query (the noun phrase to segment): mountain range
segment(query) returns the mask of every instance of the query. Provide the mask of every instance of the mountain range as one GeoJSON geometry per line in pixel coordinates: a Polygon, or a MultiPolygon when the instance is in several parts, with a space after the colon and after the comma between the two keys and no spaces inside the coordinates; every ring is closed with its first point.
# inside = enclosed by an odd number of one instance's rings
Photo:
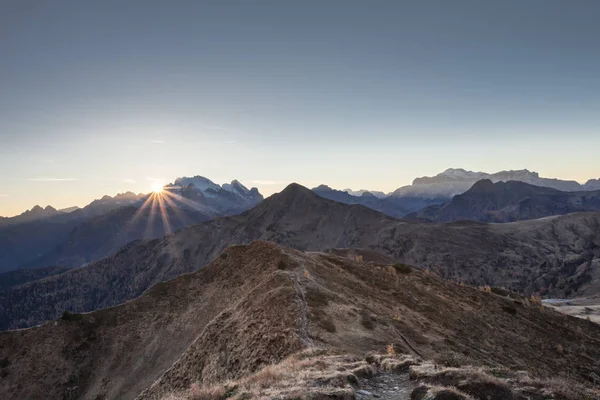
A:
{"type": "Polygon", "coordinates": [[[101,198],[80,209],[69,212],[62,212],[50,207],[36,207],[16,217],[5,219],[0,226],[0,272],[22,268],[55,265],[74,267],[105,257],[127,243],[139,239],[150,239],[163,236],[178,229],[219,216],[237,214],[259,203],[263,198],[256,188],[248,189],[237,181],[220,186],[203,177],[181,178],[164,188],[170,194],[162,201],[152,194],[135,194],[130,192],[101,198]],[[205,187],[204,182],[209,182],[211,187],[205,187]],[[195,188],[194,182],[201,187],[195,188]],[[189,182],[185,187],[182,182],[189,182]]]}
{"type": "Polygon", "coordinates": [[[371,192],[365,191],[359,196],[351,194],[346,191],[335,190],[325,185],[321,185],[312,189],[315,193],[324,198],[347,204],[359,204],[395,218],[401,218],[409,214],[428,206],[445,202],[447,198],[437,198],[431,199],[427,198],[415,197],[374,196],[371,192]]]}
{"type": "Polygon", "coordinates": [[[467,220],[498,223],[541,218],[556,215],[561,215],[578,212],[600,211],[600,190],[589,191],[567,192],[545,187],[540,187],[517,181],[498,182],[494,183],[490,180],[485,179],[475,183],[467,192],[454,196],[450,202],[429,206],[406,217],[413,218],[421,218],[428,219],[438,222],[449,222],[461,220],[467,220]]]}
{"type": "Polygon", "coordinates": [[[556,296],[586,295],[600,293],[600,213],[580,213],[508,224],[486,224],[474,222],[438,224],[398,220],[359,205],[348,205],[326,199],[297,184],[291,184],[283,191],[268,198],[253,208],[239,215],[219,218],[183,229],[161,239],[129,243],[115,254],[87,266],[16,286],[0,291],[1,317],[0,328],[5,329],[31,326],[56,317],[64,310],[82,312],[115,305],[136,297],[155,284],[200,269],[216,257],[229,245],[249,243],[255,240],[266,240],[300,250],[322,251],[332,248],[353,248],[366,249],[396,261],[431,269],[443,277],[471,284],[503,286],[529,295],[538,293],[556,296]]]}
{"type": "MultiPolygon", "coordinates": [[[[538,173],[527,170],[509,171],[502,171],[492,174],[451,168],[433,177],[423,177],[414,179],[412,185],[401,187],[388,194],[378,191],[370,191],[362,189],[358,191],[347,189],[342,191],[333,189],[326,185],[321,185],[312,189],[319,195],[326,198],[347,204],[360,204],[399,219],[409,215],[413,219],[416,215],[428,217],[419,213],[423,208],[431,206],[427,213],[437,209],[436,205],[440,205],[449,202],[455,196],[466,192],[479,181],[486,180],[493,182],[521,182],[536,186],[551,188],[562,191],[580,192],[600,190],[600,179],[592,179],[582,185],[577,182],[550,178],[540,178],[538,173]]],[[[476,218],[465,218],[469,219],[487,221],[486,219],[476,218]]],[[[529,218],[525,216],[517,219],[525,219],[529,218]]],[[[559,215],[566,212],[558,212],[559,215]]]]}
{"type": "Polygon", "coordinates": [[[600,179],[592,179],[588,181],[583,185],[575,181],[540,177],[538,173],[527,170],[518,170],[502,171],[494,173],[476,172],[451,168],[433,177],[423,177],[414,179],[412,185],[405,186],[397,189],[388,195],[390,196],[403,197],[410,196],[414,197],[437,198],[450,198],[456,195],[464,193],[474,184],[478,181],[486,179],[496,182],[517,181],[524,182],[532,185],[552,188],[563,191],[575,191],[600,190],[600,179]]]}

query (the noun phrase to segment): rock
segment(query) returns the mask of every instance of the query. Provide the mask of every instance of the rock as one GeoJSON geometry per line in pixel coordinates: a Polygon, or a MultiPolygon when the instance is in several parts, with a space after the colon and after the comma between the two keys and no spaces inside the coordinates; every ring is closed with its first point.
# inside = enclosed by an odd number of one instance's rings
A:
{"type": "Polygon", "coordinates": [[[358,385],[359,383],[359,381],[355,374],[349,374],[348,373],[347,378],[348,383],[355,385],[358,385]]]}
{"type": "Polygon", "coordinates": [[[432,388],[425,386],[419,386],[412,391],[410,399],[413,400],[468,400],[469,397],[453,389],[447,388],[432,388]]]}
{"type": "Polygon", "coordinates": [[[413,400],[420,400],[424,398],[427,393],[429,389],[427,386],[422,385],[416,388],[412,391],[410,399],[413,400]]]}

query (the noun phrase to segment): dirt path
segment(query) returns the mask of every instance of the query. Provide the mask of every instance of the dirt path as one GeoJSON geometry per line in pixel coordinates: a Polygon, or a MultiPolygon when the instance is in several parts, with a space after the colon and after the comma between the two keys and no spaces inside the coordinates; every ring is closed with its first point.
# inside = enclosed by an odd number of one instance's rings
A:
{"type": "Polygon", "coordinates": [[[403,374],[387,373],[382,372],[370,378],[364,378],[360,380],[359,388],[356,392],[356,399],[371,399],[376,398],[386,400],[409,400],[411,392],[418,385],[414,382],[409,380],[409,376],[407,373],[403,374]]]}

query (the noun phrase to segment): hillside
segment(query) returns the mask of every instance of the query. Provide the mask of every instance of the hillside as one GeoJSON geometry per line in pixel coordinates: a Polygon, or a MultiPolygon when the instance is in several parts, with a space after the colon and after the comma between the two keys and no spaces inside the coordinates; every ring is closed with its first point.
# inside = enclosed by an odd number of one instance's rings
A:
{"type": "Polygon", "coordinates": [[[0,289],[16,286],[32,281],[38,280],[65,272],[69,270],[69,268],[57,266],[48,266],[50,267],[28,268],[6,272],[0,274],[0,289]]]}
{"type": "Polygon", "coordinates": [[[162,237],[175,231],[211,219],[212,215],[199,212],[189,208],[153,207],[140,208],[133,206],[125,206],[93,218],[78,225],[72,229],[67,238],[53,249],[37,259],[27,264],[27,266],[61,265],[72,268],[81,266],[108,256],[130,242],[141,239],[146,240],[162,237]]]}
{"type": "Polygon", "coordinates": [[[461,223],[437,224],[399,221],[359,205],[347,205],[324,199],[300,185],[293,184],[280,193],[272,196],[254,208],[238,216],[219,218],[180,231],[161,239],[131,243],[107,258],[65,273],[0,291],[0,329],[9,329],[31,326],[58,316],[65,310],[77,312],[89,311],[118,304],[138,296],[154,284],[202,268],[229,245],[250,243],[255,240],[266,240],[301,250],[321,251],[332,248],[354,248],[367,249],[391,259],[434,270],[444,277],[471,284],[504,286],[527,294],[538,293],[555,297],[584,296],[600,292],[600,213],[580,213],[557,217],[506,224],[461,223]]]}
{"type": "MultiPolygon", "coordinates": [[[[383,352],[386,345],[393,344],[397,352],[411,355],[415,359],[433,360],[452,357],[477,365],[523,371],[535,378],[567,378],[586,386],[600,373],[600,326],[581,319],[569,317],[518,298],[510,298],[441,280],[433,274],[401,267],[384,267],[325,253],[306,253],[263,242],[255,242],[249,245],[230,247],[204,269],[155,286],[139,298],[119,306],[85,314],[67,314],[57,321],[34,328],[0,333],[1,398],[138,399],[163,399],[173,394],[186,392],[193,383],[212,384],[239,379],[301,351],[324,348],[359,357],[370,351],[383,352]]],[[[365,364],[357,361],[346,364],[350,370],[365,364]]]]}
{"type": "Polygon", "coordinates": [[[461,220],[468,220],[499,223],[540,218],[555,215],[561,215],[578,212],[600,211],[600,190],[592,191],[566,192],[546,187],[535,186],[519,181],[498,182],[494,183],[490,180],[481,180],[474,184],[469,190],[462,194],[454,196],[448,203],[430,206],[408,216],[406,218],[421,218],[428,219],[438,222],[449,222],[461,220]]]}

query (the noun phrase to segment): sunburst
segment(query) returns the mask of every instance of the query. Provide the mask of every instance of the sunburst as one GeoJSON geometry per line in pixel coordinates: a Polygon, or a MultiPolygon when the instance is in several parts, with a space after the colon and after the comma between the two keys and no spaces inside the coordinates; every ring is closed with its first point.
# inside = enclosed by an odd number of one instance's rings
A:
{"type": "Polygon", "coordinates": [[[156,182],[152,184],[151,188],[153,193],[158,194],[164,191],[164,187],[161,183],[157,182],[156,182]]]}

